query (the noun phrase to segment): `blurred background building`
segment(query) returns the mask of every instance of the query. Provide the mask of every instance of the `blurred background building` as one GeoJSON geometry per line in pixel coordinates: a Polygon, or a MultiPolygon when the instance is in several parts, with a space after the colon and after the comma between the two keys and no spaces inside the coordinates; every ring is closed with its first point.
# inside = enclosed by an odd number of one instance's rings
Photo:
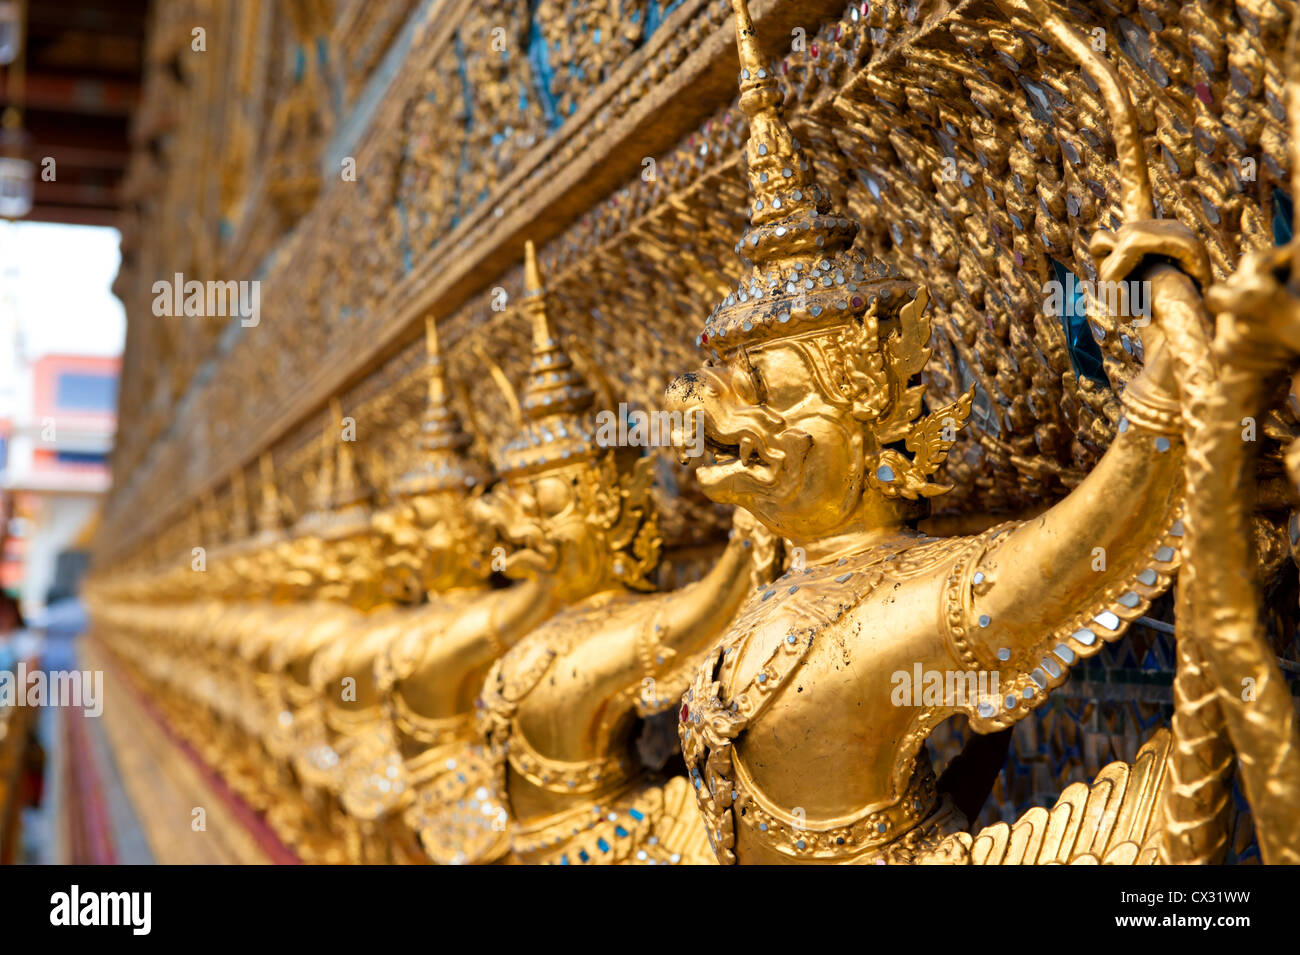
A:
{"type": "Polygon", "coordinates": [[[0,586],[30,614],[39,613],[51,599],[71,594],[96,512],[109,483],[108,457],[115,431],[117,381],[125,330],[124,311],[109,291],[120,261],[115,223],[121,205],[120,186],[130,152],[130,117],[139,97],[147,0],[6,0],[0,8],[0,214],[11,219],[0,228],[0,513],[9,515],[0,567],[0,586]]]}
{"type": "Polygon", "coordinates": [[[19,601],[24,617],[36,619],[49,604],[71,596],[87,558],[87,545],[110,480],[108,461],[116,428],[116,406],[124,321],[122,309],[108,289],[117,264],[116,230],[101,227],[47,226],[5,224],[6,265],[0,278],[0,378],[5,384],[0,394],[0,492],[8,519],[0,581],[8,595],[19,601]],[[83,270],[78,282],[51,293],[40,291],[53,269],[41,256],[59,261],[55,247],[80,249],[83,270]]]}
{"type": "MultiPolygon", "coordinates": [[[[110,289],[120,264],[120,186],[130,151],[129,118],[138,99],[147,0],[0,0],[0,671],[18,666],[75,667],[72,640],[84,624],[76,593],[110,480],[109,458],[116,433],[118,384],[125,333],[125,313],[110,289]]],[[[89,857],[72,847],[96,842],[85,837],[76,798],[64,798],[93,763],[91,737],[59,710],[0,709],[0,863],[89,857]]]]}
{"type": "Polygon", "coordinates": [[[3,571],[5,587],[20,597],[24,617],[35,618],[48,604],[72,596],[87,559],[86,548],[100,502],[109,484],[108,455],[114,434],[117,380],[120,361],[117,357],[53,354],[18,363],[13,376],[21,399],[9,419],[5,461],[0,477],[5,494],[13,499],[3,571]]]}

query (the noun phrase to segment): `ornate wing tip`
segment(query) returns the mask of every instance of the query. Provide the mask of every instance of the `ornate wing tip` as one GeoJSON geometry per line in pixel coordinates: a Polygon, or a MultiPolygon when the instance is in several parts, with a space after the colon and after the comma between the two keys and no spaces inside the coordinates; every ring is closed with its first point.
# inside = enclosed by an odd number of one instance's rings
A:
{"type": "Polygon", "coordinates": [[[1171,746],[1170,730],[1161,728],[1141,747],[1132,765],[1118,760],[1102,768],[1091,787],[1079,781],[1068,786],[1050,810],[1039,806],[1029,810],[1013,824],[999,822],[974,834],[958,833],[948,837],[921,861],[932,863],[988,865],[1149,864],[1157,862],[1155,817],[1166,778],[1166,765],[1171,746]]]}

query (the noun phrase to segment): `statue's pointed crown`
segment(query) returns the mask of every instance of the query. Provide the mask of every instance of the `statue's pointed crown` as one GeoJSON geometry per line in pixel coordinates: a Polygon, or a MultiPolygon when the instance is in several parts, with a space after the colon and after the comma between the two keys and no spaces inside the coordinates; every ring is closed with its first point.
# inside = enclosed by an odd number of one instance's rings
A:
{"type": "Polygon", "coordinates": [[[447,387],[444,363],[441,358],[435,320],[431,317],[426,320],[426,366],[428,381],[426,406],[422,417],[418,459],[414,467],[398,480],[395,491],[398,496],[407,497],[447,490],[467,491],[483,484],[486,477],[482,468],[465,452],[470,442],[452,405],[447,387]]]}
{"type": "Polygon", "coordinates": [[[504,476],[542,471],[593,456],[598,451],[591,419],[594,393],[554,333],[550,322],[549,299],[538,266],[533,242],[527,241],[525,249],[525,288],[521,309],[532,325],[532,357],[528,376],[520,400],[521,419],[519,433],[502,449],[498,472],[504,476]]]}
{"type": "Polygon", "coordinates": [[[230,539],[234,541],[244,541],[251,533],[251,524],[247,496],[247,490],[244,469],[240,467],[234,470],[231,480],[231,506],[230,539]]]}
{"type": "Polygon", "coordinates": [[[302,529],[328,539],[347,537],[363,532],[370,525],[370,511],[368,505],[368,491],[358,478],[350,441],[343,440],[340,430],[342,420],[341,405],[336,397],[330,403],[322,436],[321,461],[313,497],[313,509],[301,520],[302,529]]]}
{"type": "Polygon", "coordinates": [[[188,534],[195,545],[207,547],[212,543],[208,535],[208,523],[205,512],[207,494],[195,501],[190,511],[188,534]]]}
{"type": "Polygon", "coordinates": [[[749,274],[713,310],[697,343],[716,351],[834,327],[863,314],[875,298],[905,297],[913,285],[890,277],[882,265],[869,264],[851,247],[859,229],[857,221],[833,208],[833,202],[783,116],[782,95],[759,50],[746,0],[733,0],[740,65],[740,109],[748,116],[747,173],[751,198],[749,226],[735,250],[752,265],[749,274]]]}
{"type": "Polygon", "coordinates": [[[283,513],[275,480],[273,459],[270,452],[265,452],[260,456],[259,467],[261,498],[257,519],[257,527],[258,537],[263,540],[270,540],[280,537],[283,531],[283,513]]]}
{"type": "Polygon", "coordinates": [[[320,454],[315,485],[312,489],[312,507],[305,519],[322,515],[328,511],[333,493],[336,456],[334,449],[334,401],[326,414],[320,444],[320,454]]]}
{"type": "Polygon", "coordinates": [[[201,540],[204,545],[211,548],[216,546],[228,537],[229,528],[222,518],[216,497],[211,489],[202,494],[199,504],[199,518],[202,535],[201,540]]]}
{"type": "Polygon", "coordinates": [[[339,511],[362,504],[369,498],[369,491],[359,478],[351,441],[343,438],[337,429],[341,427],[343,417],[339,400],[335,397],[331,402],[331,415],[334,422],[335,432],[333,436],[337,446],[337,460],[334,487],[330,503],[334,510],[339,511]]]}

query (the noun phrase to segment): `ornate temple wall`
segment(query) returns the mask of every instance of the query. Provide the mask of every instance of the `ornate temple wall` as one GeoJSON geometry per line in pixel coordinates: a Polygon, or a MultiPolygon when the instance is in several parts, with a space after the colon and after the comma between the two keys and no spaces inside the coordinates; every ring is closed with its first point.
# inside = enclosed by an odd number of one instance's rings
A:
{"type": "MultiPolygon", "coordinates": [[[[558,306],[557,322],[609,376],[613,396],[653,408],[672,372],[691,366],[698,318],[739,273],[732,247],[746,208],[739,166],[746,121],[734,106],[735,54],[726,2],[629,5],[621,20],[582,4],[364,4],[295,24],[278,4],[221,4],[219,18],[178,3],[158,6],[119,288],[132,314],[116,486],[103,536],[105,556],[119,561],[189,513],[202,493],[228,493],[230,472],[269,448],[286,464],[316,434],[315,415],[334,394],[361,423],[378,468],[401,448],[403,382],[420,362],[419,332],[426,314],[437,318],[456,387],[467,395],[484,449],[503,440],[500,394],[478,371],[481,347],[516,381],[522,376],[524,327],[498,306],[519,294],[522,239],[534,238],[558,306]],[[151,312],[153,281],[179,273],[199,280],[261,278],[261,324],[157,319],[151,312]],[[204,55],[236,62],[228,87],[212,83],[199,64],[204,55]],[[212,22],[208,52],[192,52],[188,23],[212,22]],[[355,159],[356,180],[344,179],[344,158],[355,159]]],[[[994,4],[754,4],[755,23],[771,48],[796,128],[814,143],[824,178],[866,225],[859,245],[929,286],[939,311],[940,365],[929,372],[936,401],[977,383],[976,422],[947,469],[957,488],[944,509],[985,513],[1038,507],[1078,482],[1110,440],[1118,413],[1113,394],[1137,367],[1139,343],[1041,316],[1041,287],[1061,269],[1088,278],[1087,236],[1118,219],[1113,149],[1099,97],[1061,54],[1034,48],[994,4]]],[[[1282,5],[1261,4],[1251,32],[1228,34],[1226,5],[1149,4],[1073,8],[1081,24],[1111,37],[1124,77],[1155,104],[1147,141],[1159,207],[1199,223],[1218,271],[1287,226],[1274,216],[1287,200],[1277,57],[1285,20],[1282,5]]]]}
{"type": "MultiPolygon", "coordinates": [[[[510,438],[510,407],[488,367],[517,384],[527,375],[529,330],[512,306],[523,296],[523,241],[534,240],[552,299],[554,325],[608,407],[659,408],[669,379],[699,363],[696,336],[706,313],[744,274],[733,248],[748,219],[744,150],[749,121],[736,103],[737,53],[729,0],[628,0],[622,4],[514,0],[177,0],[155,4],[117,287],[130,316],[114,480],[96,551],[100,572],[156,566],[226,540],[232,514],[256,512],[259,458],[269,454],[288,518],[308,512],[320,458],[319,425],[332,398],[356,424],[358,470],[380,499],[414,459],[424,385],[424,320],[435,319],[453,400],[485,462],[510,438]],[[184,279],[260,282],[259,320],[155,315],[156,282],[184,279]]],[[[1115,323],[1043,311],[1045,284],[1096,279],[1088,240],[1121,222],[1121,194],[1111,120],[1095,85],[1009,3],[754,0],[750,11],[795,130],[836,202],[862,224],[856,247],[929,290],[935,319],[926,399],[937,407],[974,386],[974,414],[937,479],[954,486],[929,519],[936,532],[979,531],[1007,517],[1035,515],[1081,482],[1116,436],[1122,390],[1143,365],[1142,344],[1115,323]]],[[[1282,50],[1293,4],[1098,0],[1058,4],[1078,29],[1099,42],[1142,107],[1142,134],[1157,212],[1194,225],[1219,279],[1245,254],[1291,237],[1282,50]]],[[[1170,638],[1152,626],[1096,662],[1057,706],[1023,725],[988,816],[1010,815],[1116,757],[1133,758],[1147,722],[1169,711],[1174,657],[1170,638]]],[[[658,581],[665,587],[698,578],[718,552],[730,520],[665,453],[654,485],[668,557],[658,581]]],[[[1256,517],[1269,592],[1295,596],[1281,569],[1290,551],[1279,447],[1298,433],[1294,417],[1276,413],[1261,429],[1265,460],[1256,517]]],[[[1279,657],[1300,664],[1289,608],[1271,628],[1279,657]]]]}

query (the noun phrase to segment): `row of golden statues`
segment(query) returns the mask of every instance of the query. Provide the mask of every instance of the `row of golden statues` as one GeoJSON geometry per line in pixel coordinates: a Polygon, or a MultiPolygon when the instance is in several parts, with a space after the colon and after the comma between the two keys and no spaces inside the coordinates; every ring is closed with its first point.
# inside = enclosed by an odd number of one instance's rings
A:
{"type": "MultiPolygon", "coordinates": [[[[1300,243],[1245,258],[1229,280],[1214,284],[1202,242],[1180,221],[1156,218],[1134,107],[1115,68],[1041,1],[1020,2],[1098,87],[1113,123],[1124,195],[1122,224],[1091,242],[1099,281],[1146,283],[1151,321],[1133,323],[1146,355],[1144,371],[1123,390],[1119,433],[1092,474],[1041,516],[965,537],[931,537],[915,529],[930,499],[947,489],[934,479],[971,410],[972,393],[928,411],[920,379],[931,353],[927,292],[854,250],[858,221],[834,205],[782,115],[780,95],[760,56],[745,0],[734,0],[740,56],[740,106],[749,118],[750,225],[737,246],[749,269],[698,335],[704,366],[673,381],[665,398],[682,448],[697,423],[710,456],[694,473],[707,497],[736,508],[729,544],[694,584],[658,593],[650,581],[661,554],[649,456],[598,438],[593,389],[552,330],[543,280],[529,244],[522,315],[532,326],[532,366],[514,405],[517,431],[487,475],[472,458],[450,398],[431,320],[420,464],[394,486],[390,505],[372,511],[331,410],[313,511],[285,528],[270,459],[264,459],[257,531],[208,554],[202,574],[186,562],[163,572],[97,575],[89,595],[96,633],[141,677],[210,762],[306,861],[478,863],[1211,863],[1224,859],[1233,775],[1248,799],[1265,862],[1300,862],[1300,738],[1294,703],[1260,625],[1249,519],[1255,471],[1241,422],[1264,412],[1300,356],[1300,243]],[[941,723],[960,714],[978,735],[1001,731],[1035,712],[1079,664],[1124,633],[1177,578],[1177,663],[1173,718],[1137,754],[1015,821],[979,829],[948,773],[937,779],[924,742],[941,723]],[[993,691],[898,700],[896,673],[996,674],[993,691]],[[680,753],[660,747],[672,720],[680,753]]],[[[1289,109],[1300,122],[1300,83],[1291,84],[1289,109]]],[[[1300,453],[1289,455],[1291,484],[1300,483],[1300,453]]]]}

